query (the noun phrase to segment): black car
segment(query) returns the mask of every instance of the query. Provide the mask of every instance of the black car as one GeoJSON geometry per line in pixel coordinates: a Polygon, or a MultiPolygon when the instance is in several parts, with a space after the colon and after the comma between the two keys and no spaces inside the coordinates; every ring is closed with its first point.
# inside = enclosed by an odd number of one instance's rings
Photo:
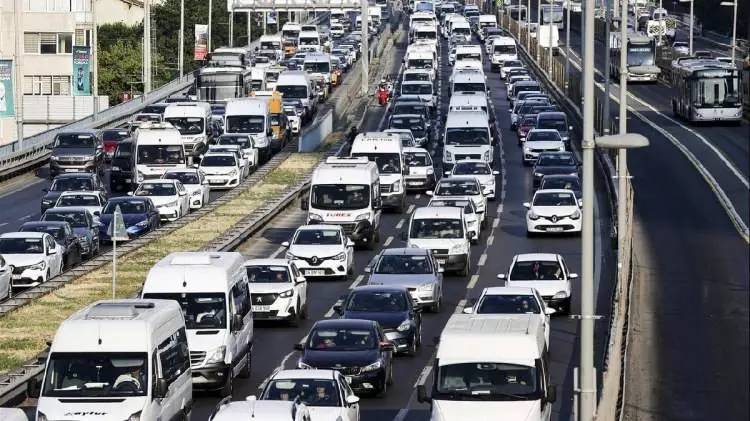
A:
{"type": "Polygon", "coordinates": [[[539,155],[533,168],[533,186],[536,190],[541,183],[542,178],[549,175],[564,175],[579,176],[579,164],[572,152],[544,152],[539,155]]]}
{"type": "Polygon", "coordinates": [[[45,222],[54,221],[69,222],[74,234],[79,238],[79,242],[81,249],[81,254],[89,258],[99,253],[100,248],[99,227],[100,223],[95,219],[92,213],[85,208],[77,207],[70,207],[66,208],[53,208],[48,210],[42,215],[40,220],[45,222]]]}
{"type": "Polygon", "coordinates": [[[334,306],[334,310],[344,319],[363,319],[376,321],[382,328],[387,339],[394,344],[395,351],[415,355],[421,343],[422,322],[421,313],[414,305],[409,290],[402,286],[378,286],[358,286],[348,294],[341,305],[334,306]]]}
{"type": "Polygon", "coordinates": [[[392,359],[395,346],[387,340],[382,328],[375,321],[356,319],[329,319],[316,322],[304,343],[295,344],[295,349],[303,352],[298,364],[299,369],[333,369],[341,372],[346,377],[353,391],[378,394],[385,394],[387,388],[393,381],[392,359]]]}
{"type": "Polygon", "coordinates": [[[428,104],[424,101],[416,100],[406,98],[408,99],[396,99],[393,105],[392,115],[405,114],[421,114],[427,122],[429,127],[431,127],[432,112],[428,104]]]}
{"type": "Polygon", "coordinates": [[[545,175],[542,179],[539,189],[565,189],[573,191],[576,198],[580,204],[582,200],[582,189],[580,179],[577,175],[545,175]]]}
{"type": "Polygon", "coordinates": [[[53,178],[61,173],[70,172],[87,172],[103,174],[105,155],[103,142],[97,135],[96,131],[90,130],[83,130],[79,131],[65,131],[57,134],[53,142],[46,147],[52,150],[49,167],[50,171],[50,177],[53,178]]]}
{"type": "Polygon", "coordinates": [[[32,221],[24,223],[19,229],[19,232],[42,232],[50,234],[63,249],[63,261],[64,267],[69,268],[73,267],[80,263],[82,259],[82,253],[79,239],[68,222],[56,221],[32,221]]]}
{"type": "Polygon", "coordinates": [[[391,129],[403,129],[410,130],[415,142],[418,147],[426,148],[431,141],[430,130],[428,126],[428,120],[425,119],[423,115],[417,114],[394,114],[389,118],[388,127],[391,129]]]}
{"type": "Polygon", "coordinates": [[[107,191],[101,179],[97,174],[85,173],[69,173],[67,174],[62,174],[54,178],[50,187],[43,189],[44,195],[41,201],[41,213],[54,206],[61,194],[67,191],[98,191],[106,195],[107,191]]]}
{"type": "Polygon", "coordinates": [[[135,170],[134,151],[135,143],[129,139],[123,141],[118,144],[111,161],[110,180],[110,187],[112,191],[129,191],[133,190],[136,183],[134,178],[135,170]]]}

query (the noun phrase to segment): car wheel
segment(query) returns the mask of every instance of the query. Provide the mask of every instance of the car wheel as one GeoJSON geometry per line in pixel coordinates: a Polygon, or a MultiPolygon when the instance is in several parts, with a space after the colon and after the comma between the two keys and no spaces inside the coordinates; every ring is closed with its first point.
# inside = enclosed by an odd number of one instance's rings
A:
{"type": "Polygon", "coordinates": [[[466,262],[462,269],[458,271],[458,275],[461,276],[467,276],[469,271],[469,257],[467,256],[466,262]]]}
{"type": "Polygon", "coordinates": [[[392,385],[393,383],[393,369],[392,360],[391,363],[390,362],[388,370],[387,383],[388,385],[392,385]]]}
{"type": "Polygon", "coordinates": [[[219,391],[220,397],[231,397],[233,392],[233,384],[232,371],[231,367],[230,367],[227,373],[226,380],[223,386],[222,387],[219,391]]]}
{"type": "Polygon", "coordinates": [[[308,308],[307,304],[305,304],[301,306],[300,317],[302,320],[306,320],[308,317],[308,308]]]}
{"type": "Polygon", "coordinates": [[[61,258],[61,260],[58,269],[57,275],[59,275],[63,273],[64,267],[64,263],[61,258]]]}
{"type": "Polygon", "coordinates": [[[416,331],[413,336],[409,347],[406,353],[410,356],[415,356],[417,352],[417,338],[418,334],[416,331]]]}
{"type": "Polygon", "coordinates": [[[294,313],[292,317],[289,321],[289,325],[292,327],[299,327],[300,323],[300,314],[299,310],[300,306],[298,301],[297,305],[293,311],[294,311],[294,313]]]}
{"type": "Polygon", "coordinates": [[[430,310],[433,313],[439,313],[441,309],[442,305],[442,297],[439,297],[437,301],[431,305],[430,310]]]}
{"type": "Polygon", "coordinates": [[[251,351],[249,347],[244,358],[245,360],[245,366],[242,368],[238,374],[238,377],[243,378],[249,378],[251,373],[251,351]]]}

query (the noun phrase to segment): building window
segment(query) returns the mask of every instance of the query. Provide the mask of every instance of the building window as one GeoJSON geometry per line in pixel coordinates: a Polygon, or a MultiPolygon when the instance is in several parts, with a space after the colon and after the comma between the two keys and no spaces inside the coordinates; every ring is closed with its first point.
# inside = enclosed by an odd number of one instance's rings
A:
{"type": "Polygon", "coordinates": [[[69,76],[60,76],[36,75],[34,76],[24,76],[24,81],[23,86],[25,95],[70,95],[71,77],[69,76]]]}
{"type": "Polygon", "coordinates": [[[75,44],[73,45],[80,46],[91,46],[92,30],[90,29],[83,29],[79,28],[75,30],[75,44]]]}
{"type": "Polygon", "coordinates": [[[39,44],[40,34],[36,33],[24,33],[24,52],[28,54],[39,54],[39,44]]]}
{"type": "Polygon", "coordinates": [[[73,33],[24,33],[24,51],[28,54],[71,54],[73,43],[73,33]]]}
{"type": "Polygon", "coordinates": [[[58,36],[58,53],[72,54],[73,37],[72,33],[59,33],[58,36]]]}
{"type": "Polygon", "coordinates": [[[71,0],[24,0],[24,10],[34,12],[71,12],[71,0]]]}

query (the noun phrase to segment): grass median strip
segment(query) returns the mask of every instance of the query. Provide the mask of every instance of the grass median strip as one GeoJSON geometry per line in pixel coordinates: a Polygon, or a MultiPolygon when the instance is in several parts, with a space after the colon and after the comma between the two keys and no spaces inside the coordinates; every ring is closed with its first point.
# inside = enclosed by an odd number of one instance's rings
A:
{"type": "MultiPolygon", "coordinates": [[[[125,255],[118,258],[117,284],[117,297],[130,297],[138,291],[149,269],[159,260],[171,252],[198,250],[230,228],[273,196],[286,191],[310,173],[324,154],[320,152],[308,153],[294,153],[261,180],[230,201],[218,207],[212,212],[125,255]]],[[[0,375],[20,366],[46,349],[46,341],[51,340],[59,324],[80,308],[98,300],[111,298],[111,265],[106,265],[72,281],[64,286],[5,316],[0,319],[0,375]]],[[[332,135],[326,141],[333,142],[341,137],[332,135]]]]}

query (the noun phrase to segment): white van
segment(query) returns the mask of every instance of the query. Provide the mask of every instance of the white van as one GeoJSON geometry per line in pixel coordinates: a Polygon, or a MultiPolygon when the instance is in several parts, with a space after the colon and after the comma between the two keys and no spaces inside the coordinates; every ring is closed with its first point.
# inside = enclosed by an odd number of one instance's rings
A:
{"type": "Polygon", "coordinates": [[[304,107],[305,111],[303,118],[304,122],[310,120],[317,109],[317,95],[308,74],[304,71],[285,71],[280,74],[276,84],[275,91],[281,93],[284,101],[293,100],[299,100],[304,107]]]}
{"type": "Polygon", "coordinates": [[[467,20],[463,19],[464,20],[452,20],[450,24],[450,37],[457,35],[461,36],[465,38],[466,42],[471,42],[471,28],[470,24],[467,20]]]}
{"type": "Polygon", "coordinates": [[[270,155],[270,141],[272,136],[272,132],[270,124],[270,114],[266,100],[262,98],[243,98],[228,101],[225,109],[224,122],[224,130],[226,134],[239,134],[250,135],[253,139],[254,144],[258,151],[259,159],[261,163],[266,161],[270,155]]]}
{"type": "Polygon", "coordinates": [[[550,421],[553,403],[556,399],[556,386],[549,384],[550,360],[545,338],[544,325],[535,315],[502,316],[488,315],[454,314],[448,321],[440,337],[435,363],[434,383],[429,397],[424,384],[418,385],[418,401],[431,403],[431,419],[445,421],[497,419],[497,414],[503,414],[503,419],[523,421],[550,421]],[[467,405],[467,395],[479,396],[467,405]],[[474,383],[471,379],[481,379],[479,383],[474,383]]]}
{"type": "Polygon", "coordinates": [[[427,43],[433,43],[437,46],[438,38],[438,30],[436,25],[430,24],[418,24],[411,29],[411,36],[412,42],[417,41],[421,41],[427,43]]]}
{"type": "Polygon", "coordinates": [[[343,37],[345,33],[345,29],[343,24],[336,22],[332,21],[330,25],[330,32],[331,38],[337,39],[343,37]]]}
{"type": "Polygon", "coordinates": [[[489,114],[488,100],[486,94],[482,92],[460,92],[451,95],[448,110],[449,112],[458,111],[481,111],[489,114]]]}
{"type": "Polygon", "coordinates": [[[484,28],[497,28],[497,20],[495,15],[489,14],[484,14],[479,16],[478,27],[478,33],[481,41],[484,41],[484,28]]]}
{"type": "Polygon", "coordinates": [[[62,420],[78,417],[108,421],[134,420],[151,421],[174,419],[189,419],[193,402],[190,361],[185,324],[179,304],[168,300],[114,300],[96,302],[73,314],[59,326],[51,345],[41,386],[32,383],[33,396],[40,389],[36,412],[36,420],[62,420]]]}
{"type": "Polygon", "coordinates": [[[399,214],[404,211],[406,199],[404,175],[407,171],[404,162],[403,149],[400,136],[394,133],[376,132],[359,133],[352,143],[350,154],[353,157],[367,157],[369,161],[375,162],[378,168],[380,183],[380,191],[383,207],[389,207],[395,209],[399,214]]]}
{"type": "Polygon", "coordinates": [[[250,375],[253,340],[253,322],[247,273],[244,267],[245,258],[238,252],[174,252],[163,258],[150,269],[142,288],[142,299],[172,300],[179,305],[184,316],[190,353],[189,361],[192,369],[192,383],[195,388],[220,391],[222,396],[231,396],[233,378],[237,376],[246,378],[250,375]]]}
{"type": "Polygon", "coordinates": [[[471,61],[469,60],[478,61],[480,64],[482,61],[482,47],[478,45],[457,45],[455,51],[455,61],[471,61]]]}
{"type": "Polygon", "coordinates": [[[250,88],[251,92],[265,91],[267,89],[265,81],[266,77],[266,67],[255,66],[250,69],[250,88]]]}
{"type": "Polygon", "coordinates": [[[281,59],[283,56],[283,45],[282,36],[279,34],[274,34],[272,35],[261,35],[259,42],[259,50],[271,50],[275,51],[277,55],[277,59],[281,59]]]}
{"type": "Polygon", "coordinates": [[[301,31],[298,38],[299,40],[298,47],[299,45],[299,51],[311,52],[312,51],[322,51],[320,37],[317,31],[301,31]]]}
{"type": "Polygon", "coordinates": [[[474,93],[487,93],[488,87],[487,89],[486,78],[484,74],[476,71],[458,71],[453,74],[451,78],[451,93],[465,93],[469,92],[474,93]]]}
{"type": "Polygon", "coordinates": [[[301,205],[302,210],[308,210],[307,224],[337,224],[342,226],[346,235],[354,241],[356,245],[372,248],[379,239],[379,227],[381,212],[380,182],[377,166],[366,158],[343,158],[329,157],[314,170],[310,184],[310,195],[302,200],[301,205]]]}
{"type": "Polygon", "coordinates": [[[283,41],[297,41],[301,30],[301,24],[292,22],[287,22],[282,26],[281,33],[283,41]]]}
{"type": "Polygon", "coordinates": [[[448,113],[445,125],[443,161],[443,169],[445,174],[451,170],[455,162],[466,159],[475,159],[487,162],[494,168],[494,152],[493,147],[495,142],[489,127],[489,119],[487,113],[476,111],[454,111],[448,113]]]}
{"type": "Polygon", "coordinates": [[[161,178],[167,169],[178,168],[186,168],[186,155],[182,136],[178,130],[168,123],[145,123],[135,131],[135,157],[136,171],[135,182],[139,183],[145,180],[161,178]]]}
{"type": "Polygon", "coordinates": [[[309,74],[313,78],[317,77],[321,78],[322,77],[326,85],[330,85],[331,81],[331,74],[332,70],[331,57],[329,54],[320,52],[310,52],[305,55],[303,66],[303,70],[309,74]]]}
{"type": "Polygon", "coordinates": [[[434,54],[431,51],[418,50],[414,51],[408,52],[405,58],[406,69],[425,69],[430,71],[433,81],[436,77],[436,71],[437,61],[434,54]]]}
{"type": "Polygon", "coordinates": [[[433,255],[439,264],[447,271],[453,271],[462,276],[467,276],[470,266],[470,242],[472,235],[468,229],[462,208],[454,207],[438,207],[422,207],[415,209],[412,215],[407,232],[402,233],[402,239],[407,241],[407,247],[415,247],[432,250],[433,255]]]}
{"type": "Polygon", "coordinates": [[[163,119],[174,126],[181,134],[186,154],[196,156],[200,155],[213,140],[213,132],[210,127],[211,117],[211,108],[209,104],[205,102],[185,102],[171,104],[164,110],[163,119]]]}
{"type": "Polygon", "coordinates": [[[500,68],[506,60],[518,60],[517,48],[514,38],[502,36],[493,40],[491,50],[491,70],[495,71],[499,71],[500,68]]]}

